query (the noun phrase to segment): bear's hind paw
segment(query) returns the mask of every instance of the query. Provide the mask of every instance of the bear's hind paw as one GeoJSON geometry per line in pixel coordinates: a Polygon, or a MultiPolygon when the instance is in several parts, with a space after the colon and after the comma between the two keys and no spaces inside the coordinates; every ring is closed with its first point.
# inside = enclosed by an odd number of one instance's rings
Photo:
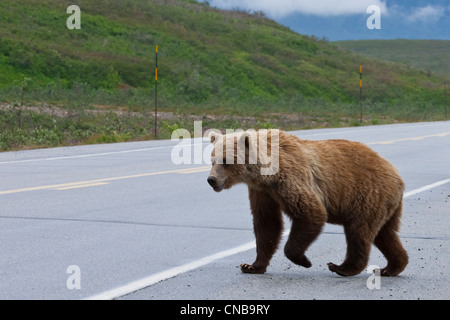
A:
{"type": "Polygon", "coordinates": [[[344,268],[341,264],[341,266],[336,265],[333,263],[330,262],[327,264],[330,271],[333,272],[334,272],[341,276],[353,276],[359,274],[362,270],[357,269],[359,268],[352,267],[354,268],[348,268],[350,267],[344,268]]]}
{"type": "Polygon", "coordinates": [[[334,272],[342,276],[346,276],[342,274],[341,273],[341,272],[339,268],[339,266],[338,266],[333,263],[330,262],[327,264],[330,271],[333,272],[334,272]]]}
{"type": "Polygon", "coordinates": [[[266,269],[266,267],[257,267],[253,265],[245,264],[241,264],[240,267],[242,272],[244,273],[261,274],[265,273],[266,269]]]}

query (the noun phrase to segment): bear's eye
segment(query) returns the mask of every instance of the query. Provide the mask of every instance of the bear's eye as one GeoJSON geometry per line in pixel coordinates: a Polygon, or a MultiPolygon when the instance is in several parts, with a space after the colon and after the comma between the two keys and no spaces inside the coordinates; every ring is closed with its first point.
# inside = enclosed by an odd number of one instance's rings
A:
{"type": "Polygon", "coordinates": [[[227,169],[228,165],[226,161],[226,158],[223,158],[222,162],[225,169],[226,167],[227,169]]]}

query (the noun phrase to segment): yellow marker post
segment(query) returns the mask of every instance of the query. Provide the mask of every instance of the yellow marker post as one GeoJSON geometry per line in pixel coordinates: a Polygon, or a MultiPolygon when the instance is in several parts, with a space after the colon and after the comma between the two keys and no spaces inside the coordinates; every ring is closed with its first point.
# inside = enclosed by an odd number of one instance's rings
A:
{"type": "Polygon", "coordinates": [[[157,64],[158,56],[158,45],[156,45],[155,54],[155,122],[154,131],[155,139],[157,139],[157,70],[158,62],[157,64]]]}
{"type": "Polygon", "coordinates": [[[362,65],[360,65],[360,70],[359,68],[360,74],[360,123],[362,123],[362,65]]]}
{"type": "Polygon", "coordinates": [[[158,45],[156,45],[156,49],[155,50],[156,54],[156,58],[155,73],[155,81],[157,81],[157,57],[158,49],[158,45]]]}
{"type": "Polygon", "coordinates": [[[447,120],[447,80],[445,80],[444,87],[444,120],[447,120]]]}
{"type": "Polygon", "coordinates": [[[360,87],[362,87],[362,65],[360,65],[360,87]]]}

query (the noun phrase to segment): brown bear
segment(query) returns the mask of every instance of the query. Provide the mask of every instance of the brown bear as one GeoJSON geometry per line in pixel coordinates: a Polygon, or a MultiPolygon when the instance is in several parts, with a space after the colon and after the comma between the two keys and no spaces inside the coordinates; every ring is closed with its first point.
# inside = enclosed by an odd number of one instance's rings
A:
{"type": "Polygon", "coordinates": [[[210,139],[214,146],[211,156],[212,168],[207,181],[217,193],[238,183],[247,183],[256,241],[257,256],[253,264],[241,264],[241,271],[245,273],[264,273],[280,242],[283,227],[282,212],[288,215],[293,222],[284,251],[286,257],[296,264],[308,268],[312,265],[304,252],[318,236],[326,222],[333,224],[343,225],[347,244],[347,252],[344,262],[340,265],[328,263],[329,270],[343,276],[350,276],[358,274],[364,270],[367,264],[372,243],[381,251],[387,260],[387,266],[380,271],[382,276],[395,276],[402,272],[408,263],[408,256],[397,234],[400,224],[404,183],[395,167],[364,144],[345,140],[334,140],[314,141],[304,140],[275,129],[269,130],[249,131],[223,135],[211,131],[210,139]]]}

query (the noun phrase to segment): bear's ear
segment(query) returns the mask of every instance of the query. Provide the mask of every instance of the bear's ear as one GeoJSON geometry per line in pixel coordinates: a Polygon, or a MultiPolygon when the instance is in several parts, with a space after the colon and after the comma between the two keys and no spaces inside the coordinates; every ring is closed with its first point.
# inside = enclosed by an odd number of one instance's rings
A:
{"type": "Polygon", "coordinates": [[[213,131],[212,131],[209,133],[210,143],[212,143],[216,140],[217,134],[213,131]]]}

